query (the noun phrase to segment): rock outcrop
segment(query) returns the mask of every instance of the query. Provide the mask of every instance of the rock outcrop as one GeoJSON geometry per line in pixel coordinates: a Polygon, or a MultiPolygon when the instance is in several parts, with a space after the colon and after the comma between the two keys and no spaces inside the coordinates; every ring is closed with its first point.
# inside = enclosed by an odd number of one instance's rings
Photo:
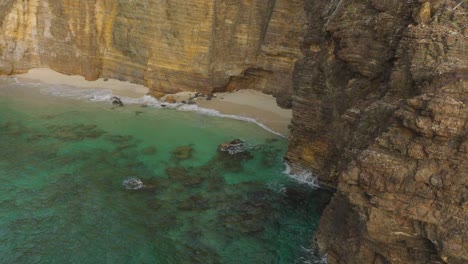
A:
{"type": "Polygon", "coordinates": [[[297,62],[294,74],[293,123],[287,159],[299,169],[304,168],[312,170],[324,184],[338,188],[336,194],[323,214],[316,239],[321,249],[328,253],[328,263],[468,263],[468,157],[466,148],[468,140],[468,54],[466,46],[468,20],[467,5],[452,0],[413,1],[389,0],[349,1],[309,0],[306,4],[309,25],[302,47],[304,58],[297,62]]]}
{"type": "Polygon", "coordinates": [[[78,1],[56,0],[2,0],[0,6],[0,73],[9,74],[37,67],[49,67],[62,73],[81,75],[91,80],[101,77],[115,78],[143,84],[151,89],[154,95],[184,91],[197,91],[206,92],[251,88],[275,95],[282,106],[289,106],[292,89],[291,75],[295,61],[301,54],[298,43],[303,34],[305,16],[303,0],[255,0],[251,1],[211,0],[182,1],[144,0],[135,1],[101,0],[78,1]]]}
{"type": "MultiPolygon", "coordinates": [[[[282,106],[293,106],[293,117],[290,144],[286,158],[294,167],[313,171],[322,183],[337,189],[335,196],[323,214],[316,240],[321,249],[327,253],[329,263],[452,263],[468,263],[468,52],[466,48],[468,33],[468,4],[460,0],[197,0],[190,1],[136,0],[95,0],[81,1],[59,0],[1,0],[0,8],[0,73],[7,74],[21,72],[36,67],[49,67],[62,73],[82,75],[91,80],[101,77],[115,78],[146,85],[154,95],[184,91],[212,92],[251,88],[275,95],[282,106]]],[[[227,160],[233,169],[238,168],[237,161],[227,160]]]]}

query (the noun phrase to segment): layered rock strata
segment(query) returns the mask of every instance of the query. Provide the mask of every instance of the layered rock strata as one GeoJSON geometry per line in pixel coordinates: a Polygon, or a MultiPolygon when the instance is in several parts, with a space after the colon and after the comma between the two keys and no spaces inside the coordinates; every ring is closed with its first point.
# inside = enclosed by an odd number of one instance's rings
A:
{"type": "Polygon", "coordinates": [[[91,80],[101,77],[111,77],[143,84],[151,88],[154,95],[188,90],[206,92],[252,88],[276,95],[282,105],[293,107],[292,131],[287,159],[296,167],[312,170],[324,184],[337,188],[337,192],[323,215],[316,238],[321,249],[327,252],[329,263],[468,263],[468,142],[467,138],[468,100],[467,4],[459,0],[207,0],[182,1],[144,0],[97,0],[81,1],[59,0],[1,0],[0,8],[0,73],[9,74],[37,67],[49,67],[62,73],[82,75],[91,80]],[[290,79],[293,63],[300,55],[293,74],[290,79]],[[303,36],[301,47],[297,49],[297,40],[303,36]],[[307,29],[303,37],[304,21],[307,29]]]}
{"type": "Polygon", "coordinates": [[[295,60],[301,55],[298,44],[298,38],[302,37],[305,16],[303,0],[258,0],[248,1],[206,0],[186,1],[142,0],[138,1],[104,0],[77,1],[59,0],[5,0],[0,3],[0,73],[9,74],[37,67],[49,67],[62,73],[82,75],[91,80],[101,77],[116,78],[146,85],[157,95],[182,91],[196,91],[207,92],[252,88],[276,95],[282,105],[287,107],[292,89],[291,74],[295,60]]]}
{"type": "Polygon", "coordinates": [[[297,167],[312,170],[324,184],[336,187],[338,191],[323,214],[316,238],[320,248],[326,252],[331,263],[468,263],[468,154],[466,148],[468,141],[468,52],[466,48],[468,19],[467,6],[459,1],[411,1],[389,0],[349,1],[306,0],[309,26],[302,48],[305,57],[297,62],[294,74],[293,127],[287,159],[297,167]]]}

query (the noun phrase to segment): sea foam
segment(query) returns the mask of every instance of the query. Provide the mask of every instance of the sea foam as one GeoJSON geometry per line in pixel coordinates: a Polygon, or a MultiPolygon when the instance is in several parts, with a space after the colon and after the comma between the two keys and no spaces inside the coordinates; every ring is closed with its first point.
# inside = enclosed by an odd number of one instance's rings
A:
{"type": "Polygon", "coordinates": [[[143,183],[139,178],[134,177],[130,177],[126,179],[122,182],[122,185],[128,190],[138,190],[142,188],[143,188],[144,184],[143,183]]]}
{"type": "MultiPolygon", "coordinates": [[[[285,136],[271,129],[253,118],[235,115],[223,114],[216,110],[204,108],[198,106],[194,104],[170,103],[161,102],[149,95],[138,98],[132,98],[124,96],[118,96],[124,104],[138,104],[156,108],[175,109],[179,111],[187,111],[210,116],[233,119],[253,123],[275,135],[286,138],[285,136]]],[[[109,89],[76,88],[76,87],[64,85],[50,85],[41,88],[41,93],[48,95],[85,100],[96,102],[110,102],[112,97],[116,95],[109,89]]]]}
{"type": "Polygon", "coordinates": [[[285,163],[285,170],[282,172],[289,177],[293,180],[302,184],[305,184],[312,188],[319,188],[320,186],[318,180],[315,176],[313,176],[312,172],[304,170],[297,171],[293,171],[290,165],[286,162],[285,163]]]}
{"type": "Polygon", "coordinates": [[[306,248],[302,246],[301,247],[302,250],[306,256],[299,259],[303,264],[327,264],[327,256],[328,255],[321,252],[320,253],[315,244],[313,244],[310,248],[306,248]]]}

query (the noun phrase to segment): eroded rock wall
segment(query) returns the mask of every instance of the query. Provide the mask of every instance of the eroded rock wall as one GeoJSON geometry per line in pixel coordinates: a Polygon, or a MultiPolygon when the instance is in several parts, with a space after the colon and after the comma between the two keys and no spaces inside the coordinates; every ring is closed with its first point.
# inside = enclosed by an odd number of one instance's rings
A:
{"type": "Polygon", "coordinates": [[[468,158],[466,148],[468,137],[468,52],[466,48],[468,19],[467,6],[459,1],[443,0],[424,1],[378,0],[361,1],[355,0],[306,0],[309,26],[302,48],[305,57],[297,62],[294,74],[293,127],[287,159],[297,167],[313,170],[323,183],[337,187],[336,194],[325,211],[316,238],[320,248],[327,252],[330,263],[468,263],[468,158]]]}
{"type": "MultiPolygon", "coordinates": [[[[412,10],[418,5],[417,1],[307,1],[309,26],[303,45],[304,58],[297,63],[293,78],[294,82],[293,128],[287,158],[295,164],[311,169],[319,175],[322,181],[333,185],[337,184],[338,175],[350,160],[370,143],[382,130],[398,104],[399,99],[414,92],[411,78],[402,77],[403,81],[392,86],[391,80],[396,64],[397,51],[406,28],[413,22],[412,10]]],[[[403,75],[410,73],[403,70],[403,75]]]]}
{"type": "Polygon", "coordinates": [[[251,88],[279,96],[283,105],[290,104],[289,96],[292,90],[291,74],[295,60],[301,55],[298,43],[303,34],[305,15],[303,0],[255,0],[251,1],[235,0],[196,0],[192,1],[140,0],[97,0],[81,1],[59,0],[5,0],[0,3],[0,73],[21,72],[34,67],[49,67],[65,74],[80,74],[91,80],[101,77],[111,77],[143,84],[151,88],[155,94],[188,90],[205,92],[251,88]]]}
{"type": "Polygon", "coordinates": [[[101,77],[111,77],[143,84],[151,88],[153,94],[191,90],[206,92],[252,88],[276,95],[282,105],[293,107],[292,131],[287,159],[295,166],[312,170],[324,183],[337,188],[337,193],[323,215],[317,237],[318,245],[328,253],[329,263],[468,263],[468,182],[468,143],[467,139],[468,99],[467,5],[458,0],[198,0],[191,1],[135,0],[1,0],[0,8],[0,73],[10,74],[36,67],[48,67],[67,74],[80,74],[91,80],[101,77]],[[295,65],[292,80],[290,76],[294,61],[303,56],[295,65]],[[299,38],[303,38],[299,50],[297,43],[299,38]]]}

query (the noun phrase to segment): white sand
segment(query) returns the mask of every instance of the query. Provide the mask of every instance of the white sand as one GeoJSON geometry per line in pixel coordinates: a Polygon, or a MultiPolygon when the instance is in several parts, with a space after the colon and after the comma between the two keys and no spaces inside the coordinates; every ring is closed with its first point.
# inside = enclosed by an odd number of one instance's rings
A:
{"type": "Polygon", "coordinates": [[[38,82],[47,84],[58,85],[65,85],[83,88],[95,88],[110,89],[116,95],[138,98],[146,95],[150,90],[145,86],[117,80],[113,79],[106,81],[102,78],[95,81],[87,81],[83,76],[73,75],[72,76],[59,73],[47,68],[37,68],[35,69],[31,69],[28,73],[16,75],[20,81],[38,82]]]}
{"type": "Polygon", "coordinates": [[[290,135],[288,127],[292,118],[292,109],[282,109],[276,104],[276,100],[273,96],[264,94],[258,91],[252,90],[240,90],[232,93],[217,93],[215,98],[211,100],[207,100],[203,98],[196,101],[198,106],[205,108],[214,109],[224,114],[243,116],[252,118],[279,133],[286,136],[290,135]]]}
{"type": "MultiPolygon", "coordinates": [[[[232,93],[217,93],[215,98],[208,100],[202,97],[196,98],[197,105],[201,107],[216,110],[223,114],[242,116],[252,118],[279,133],[286,136],[290,134],[288,127],[292,118],[292,110],[288,109],[283,109],[278,106],[274,97],[254,90],[240,90],[232,93]]],[[[20,81],[31,82],[37,82],[55,85],[64,85],[82,88],[95,88],[110,89],[115,95],[136,98],[142,97],[148,93],[149,89],[145,86],[112,79],[106,81],[102,78],[95,81],[86,81],[83,76],[74,75],[72,76],[59,73],[47,68],[31,69],[28,73],[16,75],[20,81]]],[[[175,95],[168,95],[162,98],[163,100],[168,97],[178,102],[186,100],[196,94],[192,92],[183,92],[175,95]]]]}

